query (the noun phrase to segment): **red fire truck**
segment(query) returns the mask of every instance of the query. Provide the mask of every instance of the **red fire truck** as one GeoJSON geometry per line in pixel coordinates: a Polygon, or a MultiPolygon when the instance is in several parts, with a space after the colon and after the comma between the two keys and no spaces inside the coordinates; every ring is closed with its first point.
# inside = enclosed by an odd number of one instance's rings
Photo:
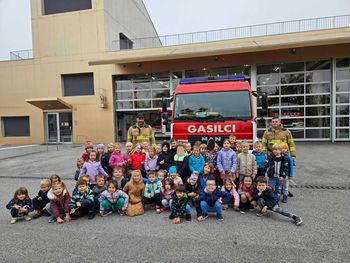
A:
{"type": "MultiPolygon", "coordinates": [[[[196,141],[208,142],[209,140],[213,140],[219,144],[222,144],[223,140],[233,133],[238,140],[245,140],[252,142],[256,140],[256,125],[254,115],[252,96],[260,96],[252,91],[249,83],[244,75],[234,75],[232,76],[202,78],[189,78],[181,79],[173,95],[173,104],[171,120],[171,137],[175,137],[181,141],[188,141],[192,143],[196,141]]],[[[264,93],[262,102],[263,108],[262,112],[267,113],[267,97],[264,93]]],[[[165,122],[168,118],[165,108],[163,104],[163,118],[165,122]]]]}

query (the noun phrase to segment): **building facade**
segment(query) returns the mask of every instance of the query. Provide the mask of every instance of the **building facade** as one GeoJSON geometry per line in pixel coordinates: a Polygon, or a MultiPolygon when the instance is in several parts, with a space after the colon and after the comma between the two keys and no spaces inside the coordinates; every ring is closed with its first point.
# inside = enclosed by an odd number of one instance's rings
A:
{"type": "MultiPolygon", "coordinates": [[[[55,11],[67,8],[63,3],[61,7],[50,6],[50,1],[40,1],[32,0],[33,42],[33,59],[4,62],[0,62],[0,104],[1,130],[0,143],[27,143],[66,142],[81,143],[87,139],[97,142],[125,141],[127,129],[133,124],[137,111],[145,112],[146,121],[151,124],[159,135],[167,130],[162,124],[160,111],[162,98],[170,98],[180,78],[187,77],[214,76],[245,74],[249,79],[253,90],[267,92],[269,96],[269,117],[279,116],[286,127],[290,129],[297,140],[350,141],[349,109],[350,105],[350,17],[348,26],[301,32],[287,32],[257,36],[251,35],[233,39],[226,39],[196,43],[169,43],[169,39],[158,37],[142,1],[95,1],[86,1],[89,8],[46,15],[45,3],[55,11]],[[126,24],[120,28],[120,21],[126,24]]],[[[265,120],[257,120],[259,136],[265,129],[265,120]]],[[[257,114],[260,109],[259,101],[254,101],[257,114]]]]}

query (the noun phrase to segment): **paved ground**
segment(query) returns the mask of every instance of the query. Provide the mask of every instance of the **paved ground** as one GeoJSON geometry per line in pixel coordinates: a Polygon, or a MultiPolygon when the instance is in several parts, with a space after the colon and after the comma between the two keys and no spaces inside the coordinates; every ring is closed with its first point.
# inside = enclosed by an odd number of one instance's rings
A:
{"type": "MultiPolygon", "coordinates": [[[[29,222],[19,222],[14,225],[9,225],[10,215],[5,206],[16,188],[23,185],[27,186],[33,197],[38,190],[38,179],[56,173],[65,178],[73,178],[75,158],[82,152],[80,148],[63,147],[58,151],[52,149],[48,152],[19,157],[0,161],[0,249],[1,253],[0,262],[63,262],[77,260],[88,262],[104,261],[121,262],[249,262],[350,262],[349,198],[350,190],[314,189],[304,188],[309,185],[350,187],[349,143],[332,144],[328,143],[297,143],[298,157],[296,182],[300,188],[291,189],[295,195],[285,207],[302,216],[305,224],[298,228],[287,219],[271,213],[265,217],[259,218],[252,214],[242,215],[231,210],[224,213],[225,221],[220,223],[213,217],[202,223],[194,221],[175,226],[167,219],[168,213],[158,215],[149,210],[143,216],[134,218],[122,217],[114,214],[106,218],[96,217],[93,221],[84,219],[61,225],[47,223],[47,218],[42,218],[29,222]]],[[[66,179],[69,189],[73,188],[74,181],[66,179]]]]}

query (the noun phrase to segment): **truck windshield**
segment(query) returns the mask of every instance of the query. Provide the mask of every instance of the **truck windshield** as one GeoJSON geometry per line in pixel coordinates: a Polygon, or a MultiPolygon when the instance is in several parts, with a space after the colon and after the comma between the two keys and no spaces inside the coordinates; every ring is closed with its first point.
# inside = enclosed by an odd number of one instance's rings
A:
{"type": "Polygon", "coordinates": [[[249,91],[222,91],[220,92],[209,92],[185,93],[177,94],[175,99],[174,114],[174,120],[210,119],[214,120],[221,119],[233,119],[244,120],[251,119],[251,114],[252,116],[249,91]]]}

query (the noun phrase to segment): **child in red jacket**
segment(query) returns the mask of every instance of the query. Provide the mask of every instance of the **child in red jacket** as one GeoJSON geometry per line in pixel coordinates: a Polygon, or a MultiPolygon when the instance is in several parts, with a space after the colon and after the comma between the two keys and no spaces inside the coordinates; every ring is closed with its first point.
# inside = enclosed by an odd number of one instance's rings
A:
{"type": "Polygon", "coordinates": [[[131,154],[130,155],[128,162],[129,162],[131,170],[141,170],[142,174],[143,177],[147,176],[146,175],[144,168],[144,164],[146,157],[147,156],[143,153],[140,145],[136,145],[134,152],[131,154]]]}

